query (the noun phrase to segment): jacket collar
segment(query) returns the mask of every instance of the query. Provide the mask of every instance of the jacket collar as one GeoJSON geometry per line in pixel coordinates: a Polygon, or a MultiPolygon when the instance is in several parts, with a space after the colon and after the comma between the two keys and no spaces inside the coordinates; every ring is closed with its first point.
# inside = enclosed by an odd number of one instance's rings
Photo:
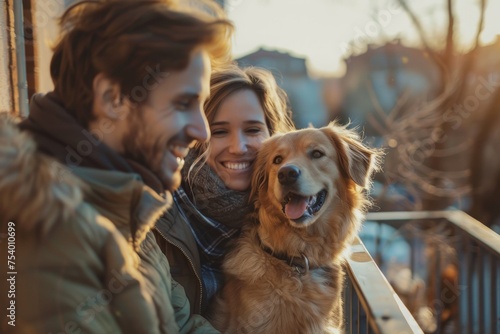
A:
{"type": "Polygon", "coordinates": [[[99,133],[92,133],[87,129],[83,128],[72,115],[64,108],[63,104],[56,94],[52,92],[45,94],[35,94],[31,100],[30,109],[30,113],[27,119],[20,123],[20,129],[29,131],[34,138],[38,148],[42,152],[48,154],[71,169],[78,167],[87,167],[105,170],[114,170],[132,173],[134,170],[127,160],[121,156],[100,140],[99,133]]]}
{"type": "Polygon", "coordinates": [[[173,204],[156,223],[155,227],[160,234],[170,243],[178,247],[193,262],[195,269],[201,278],[201,273],[199,272],[200,262],[198,247],[186,215],[175,200],[173,200],[173,204]]]}
{"type": "Polygon", "coordinates": [[[165,199],[143,183],[139,174],[100,170],[92,168],[78,167],[71,171],[89,186],[84,188],[85,199],[92,204],[98,212],[113,222],[123,235],[137,247],[144,239],[147,233],[154,225],[156,221],[161,215],[172,203],[172,198],[169,192],[165,192],[165,199]]]}

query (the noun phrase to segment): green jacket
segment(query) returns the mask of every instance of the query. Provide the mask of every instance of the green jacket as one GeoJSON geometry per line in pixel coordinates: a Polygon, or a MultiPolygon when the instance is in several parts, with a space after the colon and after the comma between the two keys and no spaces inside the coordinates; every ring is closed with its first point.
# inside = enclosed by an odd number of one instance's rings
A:
{"type": "Polygon", "coordinates": [[[172,277],[177,282],[184,287],[187,296],[189,300],[192,314],[201,314],[201,309],[203,292],[203,288],[201,278],[201,269],[200,258],[198,248],[192,232],[185,217],[175,203],[171,207],[157,222],[154,231],[156,235],[157,241],[161,249],[166,256],[170,265],[172,277]]]}
{"type": "Polygon", "coordinates": [[[59,224],[43,242],[39,243],[34,234],[26,234],[18,237],[18,268],[17,283],[18,320],[15,333],[63,332],[100,333],[219,333],[200,315],[191,315],[189,302],[181,285],[172,280],[169,263],[157,244],[150,227],[167,206],[168,201],[162,198],[143,184],[138,175],[85,168],[76,168],[71,171],[90,186],[85,192],[85,202],[80,207],[82,218],[67,224],[59,224]]]}
{"type": "MultiPolygon", "coordinates": [[[[0,332],[29,333],[161,333],[153,303],[145,288],[145,277],[139,270],[139,258],[115,225],[104,216],[99,214],[91,204],[84,200],[84,192],[89,189],[80,179],[53,159],[38,152],[36,145],[31,136],[18,130],[17,123],[3,114],[0,118],[0,258],[9,260],[0,276],[0,307],[7,312],[0,321],[0,332]]],[[[168,203],[164,200],[158,201],[164,210],[168,203]]],[[[177,331],[176,323],[172,322],[173,333],[177,331]]]]}
{"type": "MultiPolygon", "coordinates": [[[[87,310],[99,309],[99,316],[108,314],[125,323],[110,327],[100,327],[107,319],[82,332],[103,333],[127,332],[134,333],[217,333],[207,321],[198,315],[191,315],[189,302],[181,285],[172,280],[169,263],[159,247],[151,230],[156,220],[169,205],[169,201],[143,183],[153,181],[140,178],[132,162],[128,161],[84,129],[64,106],[58,95],[52,92],[47,94],[35,94],[31,100],[29,117],[19,124],[19,128],[32,136],[39,150],[70,168],[69,174],[74,174],[86,183],[85,205],[99,213],[99,219],[107,221],[108,230],[102,231],[85,221],[68,221],[67,225],[61,224],[61,228],[71,229],[60,233],[57,238],[47,238],[43,244],[26,247],[26,269],[31,275],[18,276],[23,287],[33,285],[31,277],[40,277],[40,283],[36,289],[41,291],[38,299],[29,300],[30,295],[26,293],[26,307],[35,310],[34,315],[40,319],[29,318],[27,322],[42,323],[44,315],[58,317],[59,327],[53,329],[53,333],[66,332],[77,332],[71,322],[66,329],[62,317],[66,315],[72,319],[87,310]],[[114,289],[114,285],[109,287],[102,281],[120,260],[132,262],[127,268],[119,266],[123,271],[136,279],[136,294],[123,292],[124,303],[108,294],[106,290],[114,289]],[[81,270],[67,270],[73,262],[80,263],[81,270]],[[91,302],[94,296],[98,296],[97,304],[91,302]],[[36,261],[29,258],[30,254],[34,257],[40,257],[36,261]],[[115,304],[126,309],[113,309],[115,304]],[[82,302],[91,304],[81,306],[82,302]],[[85,281],[87,276],[94,277],[85,281]],[[104,308],[99,301],[104,301],[104,308]]],[[[46,189],[36,189],[41,192],[46,189]]]]}
{"type": "Polygon", "coordinates": [[[109,220],[97,215],[87,203],[81,203],[76,212],[76,219],[54,226],[44,238],[39,238],[38,233],[27,233],[22,230],[22,221],[15,221],[17,233],[16,244],[16,294],[14,299],[16,303],[17,322],[15,327],[3,327],[15,333],[58,333],[62,332],[87,333],[160,333],[153,305],[143,289],[144,282],[134,260],[134,254],[123,238],[109,220]]]}
{"type": "Polygon", "coordinates": [[[172,279],[169,262],[158,245],[154,234],[150,229],[164,211],[166,201],[142,183],[139,176],[132,174],[81,168],[74,172],[91,186],[87,198],[98,211],[114,223],[137,252],[141,260],[139,269],[146,281],[147,293],[153,299],[161,332],[166,333],[175,333],[174,328],[179,327],[179,333],[218,333],[203,317],[193,314],[183,286],[172,279]],[[130,234],[131,228],[136,230],[135,235],[130,234]]]}

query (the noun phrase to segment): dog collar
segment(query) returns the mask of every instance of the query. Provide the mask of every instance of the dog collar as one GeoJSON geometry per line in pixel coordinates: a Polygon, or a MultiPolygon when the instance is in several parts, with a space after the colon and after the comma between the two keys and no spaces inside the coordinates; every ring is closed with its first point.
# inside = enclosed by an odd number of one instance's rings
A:
{"type": "Polygon", "coordinates": [[[309,265],[309,261],[306,255],[302,253],[300,257],[294,256],[289,256],[284,253],[276,252],[263,244],[259,237],[258,237],[261,248],[267,253],[272,256],[284,262],[288,265],[292,267],[298,274],[304,275],[308,273],[310,269],[309,265]]]}

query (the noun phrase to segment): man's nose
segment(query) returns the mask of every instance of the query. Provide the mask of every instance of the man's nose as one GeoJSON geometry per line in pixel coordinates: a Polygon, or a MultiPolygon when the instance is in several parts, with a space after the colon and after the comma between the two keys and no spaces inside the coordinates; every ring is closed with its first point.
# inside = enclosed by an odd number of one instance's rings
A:
{"type": "Polygon", "coordinates": [[[204,142],[210,140],[210,135],[208,121],[202,108],[201,108],[196,111],[192,113],[191,118],[186,122],[188,123],[187,128],[187,133],[191,138],[193,140],[200,142],[204,142]]]}
{"type": "Polygon", "coordinates": [[[247,138],[241,133],[235,133],[231,138],[229,148],[229,153],[236,154],[242,154],[247,152],[248,151],[247,144],[247,138]]]}

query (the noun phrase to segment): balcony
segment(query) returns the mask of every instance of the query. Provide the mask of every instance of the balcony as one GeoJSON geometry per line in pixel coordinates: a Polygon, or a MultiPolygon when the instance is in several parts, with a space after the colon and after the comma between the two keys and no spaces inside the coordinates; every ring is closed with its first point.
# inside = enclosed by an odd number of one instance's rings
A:
{"type": "Polygon", "coordinates": [[[344,292],[346,328],[346,333],[458,333],[469,334],[500,333],[500,236],[462,211],[438,211],[436,212],[380,212],[368,214],[365,224],[372,225],[371,233],[362,232],[360,236],[369,246],[376,263],[361,240],[357,239],[351,247],[351,254],[347,262],[346,269],[348,276],[344,292]],[[400,236],[399,242],[406,244],[411,283],[418,280],[424,290],[419,301],[425,304],[415,306],[415,300],[400,292],[399,296],[379,268],[386,268],[387,255],[384,258],[384,247],[395,241],[394,232],[400,236]],[[414,317],[421,318],[419,311],[423,309],[430,311],[426,322],[421,319],[418,323],[414,317]],[[387,229],[394,231],[391,240],[387,240],[387,229]],[[426,259],[424,269],[421,265],[426,259]]]}

